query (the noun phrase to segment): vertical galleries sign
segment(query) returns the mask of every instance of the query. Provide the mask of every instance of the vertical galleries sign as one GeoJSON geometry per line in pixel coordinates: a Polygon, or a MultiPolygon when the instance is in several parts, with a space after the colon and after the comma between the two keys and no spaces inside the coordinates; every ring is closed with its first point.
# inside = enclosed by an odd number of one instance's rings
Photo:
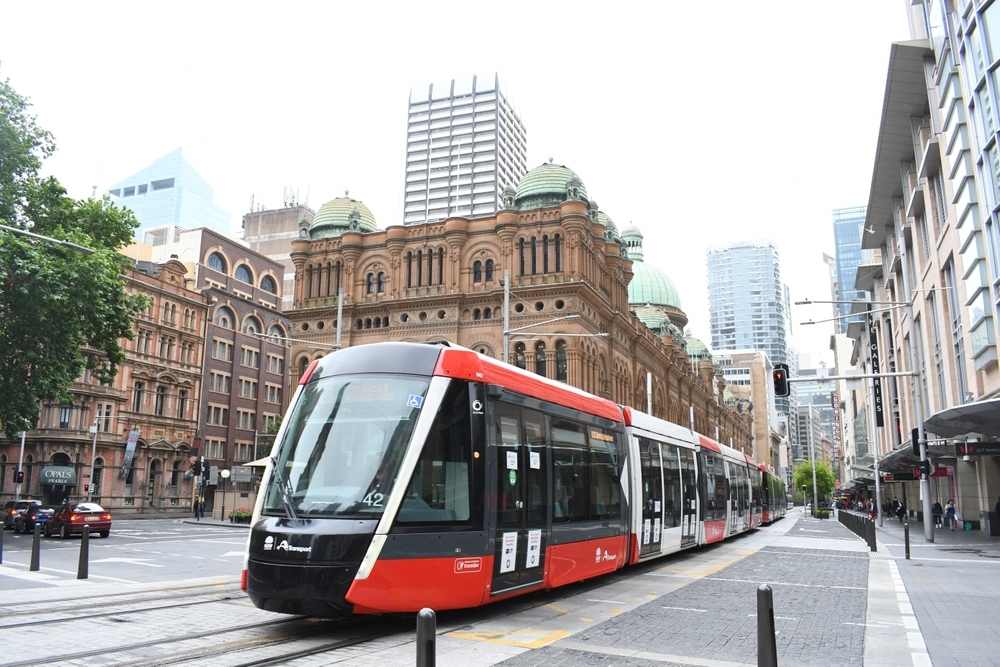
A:
{"type": "Polygon", "coordinates": [[[884,411],[882,391],[882,378],[876,374],[880,373],[880,355],[874,316],[870,311],[870,305],[868,314],[867,312],[868,324],[869,342],[872,366],[872,372],[877,376],[873,378],[873,390],[874,406],[877,427],[884,427],[884,411]]]}
{"type": "Polygon", "coordinates": [[[130,470],[134,455],[139,434],[139,430],[130,430],[124,458],[119,474],[119,479],[126,479],[130,470]]]}

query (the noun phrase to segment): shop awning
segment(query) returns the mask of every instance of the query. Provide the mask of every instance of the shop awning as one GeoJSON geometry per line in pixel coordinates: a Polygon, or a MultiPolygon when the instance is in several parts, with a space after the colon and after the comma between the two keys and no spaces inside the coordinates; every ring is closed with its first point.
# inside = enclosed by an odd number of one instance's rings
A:
{"type": "Polygon", "coordinates": [[[1000,437],[1000,399],[988,399],[946,409],[934,414],[924,422],[924,430],[943,438],[958,438],[976,435],[1000,437]]]}
{"type": "Polygon", "coordinates": [[[39,482],[40,485],[52,485],[75,486],[77,483],[77,477],[75,468],[71,466],[44,466],[41,471],[41,476],[39,482]]]}
{"type": "Polygon", "coordinates": [[[265,457],[260,459],[243,464],[249,467],[258,467],[262,468],[267,466],[270,461],[269,457],[265,457]]]}

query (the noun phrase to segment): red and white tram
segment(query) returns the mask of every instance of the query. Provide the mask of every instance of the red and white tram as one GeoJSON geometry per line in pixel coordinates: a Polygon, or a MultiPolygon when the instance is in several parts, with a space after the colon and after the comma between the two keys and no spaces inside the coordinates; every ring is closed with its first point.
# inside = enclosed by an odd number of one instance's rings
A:
{"type": "Polygon", "coordinates": [[[473,607],[533,590],[556,587],[602,574],[641,560],[716,541],[779,518],[782,512],[767,494],[785,500],[781,481],[739,452],[680,427],[464,349],[439,344],[383,343],[347,348],[312,364],[304,374],[276,442],[254,512],[242,583],[255,605],[273,611],[321,616],[473,607]]]}

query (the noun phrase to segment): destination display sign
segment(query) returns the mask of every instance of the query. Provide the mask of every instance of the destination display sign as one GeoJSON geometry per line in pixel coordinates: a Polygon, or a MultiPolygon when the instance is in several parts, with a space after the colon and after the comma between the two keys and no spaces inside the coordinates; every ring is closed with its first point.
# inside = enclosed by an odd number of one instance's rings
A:
{"type": "Polygon", "coordinates": [[[955,452],[957,457],[972,456],[983,456],[987,455],[994,456],[1000,456],[1000,442],[955,442],[955,452]]]}

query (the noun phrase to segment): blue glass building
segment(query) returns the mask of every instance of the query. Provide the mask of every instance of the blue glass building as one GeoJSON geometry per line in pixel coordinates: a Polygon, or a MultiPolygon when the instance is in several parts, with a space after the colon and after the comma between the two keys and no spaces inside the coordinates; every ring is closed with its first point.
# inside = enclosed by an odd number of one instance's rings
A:
{"type": "Polygon", "coordinates": [[[212,202],[214,191],[182,155],[182,149],[178,148],[157,160],[145,168],[105,190],[117,206],[126,207],[133,211],[141,224],[135,233],[135,238],[155,246],[172,242],[180,231],[205,227],[227,236],[231,233],[231,214],[212,202]]]}
{"type": "MultiPolygon", "coordinates": [[[[854,288],[858,266],[862,263],[861,236],[864,227],[867,210],[866,206],[833,209],[833,218],[837,280],[837,292],[834,300],[843,301],[867,298],[866,293],[854,288]]],[[[836,332],[842,334],[847,332],[848,319],[836,321],[836,332]]],[[[850,304],[837,304],[838,315],[846,315],[850,313],[850,304]]]]}

